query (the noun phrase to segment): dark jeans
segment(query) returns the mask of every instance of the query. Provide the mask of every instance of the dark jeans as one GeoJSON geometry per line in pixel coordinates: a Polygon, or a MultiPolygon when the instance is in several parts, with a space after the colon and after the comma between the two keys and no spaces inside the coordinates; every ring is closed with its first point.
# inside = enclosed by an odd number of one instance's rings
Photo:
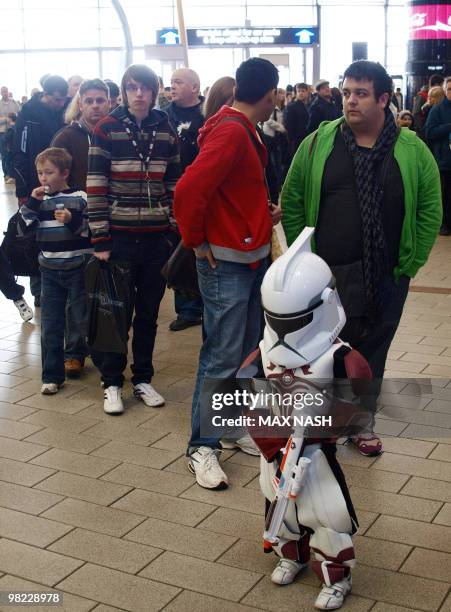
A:
{"type": "Polygon", "coordinates": [[[0,291],[4,294],[6,298],[15,301],[21,299],[24,293],[24,287],[18,284],[17,283],[13,274],[10,264],[4,255],[2,250],[0,248],[0,291]]]}
{"type": "Polygon", "coordinates": [[[174,290],[174,298],[175,310],[178,317],[187,321],[196,321],[200,320],[202,316],[203,306],[202,300],[200,297],[196,299],[190,299],[186,297],[176,290],[174,290]]]}
{"type": "Polygon", "coordinates": [[[66,303],[70,301],[72,314],[72,321],[81,336],[86,338],[86,322],[87,308],[84,281],[84,268],[80,267],[72,270],[54,270],[46,268],[41,268],[42,287],[41,304],[41,336],[42,358],[42,382],[61,384],[65,380],[64,357],[64,340],[66,312],[66,303]]]}
{"type": "Polygon", "coordinates": [[[36,298],[40,298],[41,296],[41,274],[33,276],[30,276],[30,291],[33,297],[36,298]]]}
{"type": "Polygon", "coordinates": [[[387,356],[390,346],[398,327],[402,315],[404,304],[408,294],[410,278],[402,275],[397,285],[392,277],[386,277],[381,283],[381,296],[382,308],[375,321],[370,326],[360,318],[350,318],[340,334],[340,338],[349,343],[365,357],[371,368],[375,382],[376,393],[378,394],[384,373],[387,356]]]}
{"type": "MultiPolygon", "coordinates": [[[[130,262],[130,281],[135,302],[129,305],[129,327],[131,326],[133,314],[133,339],[132,343],[133,361],[131,368],[133,374],[132,384],[150,383],[154,373],[152,359],[156,335],[159,307],[165,291],[166,283],[161,273],[161,269],[170,256],[177,241],[176,235],[169,231],[165,231],[139,236],[114,236],[111,259],[123,262],[130,262]]],[[[101,371],[102,377],[105,387],[112,386],[122,386],[124,379],[123,372],[127,364],[127,355],[116,353],[104,353],[100,356],[95,355],[95,361],[101,371]]]]}
{"type": "Polygon", "coordinates": [[[442,195],[443,217],[442,226],[446,228],[451,229],[451,171],[442,171],[441,169],[440,173],[441,181],[442,195]]]}

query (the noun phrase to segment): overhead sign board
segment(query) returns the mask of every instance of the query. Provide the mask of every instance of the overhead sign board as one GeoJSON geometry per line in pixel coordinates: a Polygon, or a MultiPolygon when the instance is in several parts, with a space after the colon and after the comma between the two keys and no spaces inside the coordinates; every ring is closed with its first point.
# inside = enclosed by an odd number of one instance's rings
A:
{"type": "MultiPolygon", "coordinates": [[[[307,46],[319,44],[319,27],[295,27],[297,28],[257,27],[198,28],[194,29],[187,29],[188,47],[225,47],[248,46],[307,46]]],[[[176,28],[170,29],[166,29],[157,31],[157,44],[175,45],[180,42],[178,30],[176,28]]]]}

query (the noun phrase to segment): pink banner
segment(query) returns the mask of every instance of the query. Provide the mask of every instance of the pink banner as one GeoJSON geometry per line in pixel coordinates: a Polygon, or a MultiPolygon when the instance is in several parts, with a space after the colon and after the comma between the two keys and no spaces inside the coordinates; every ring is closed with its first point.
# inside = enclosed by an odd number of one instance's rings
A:
{"type": "Polygon", "coordinates": [[[410,7],[410,34],[409,38],[412,40],[451,39],[451,4],[446,5],[419,5],[410,7]]]}

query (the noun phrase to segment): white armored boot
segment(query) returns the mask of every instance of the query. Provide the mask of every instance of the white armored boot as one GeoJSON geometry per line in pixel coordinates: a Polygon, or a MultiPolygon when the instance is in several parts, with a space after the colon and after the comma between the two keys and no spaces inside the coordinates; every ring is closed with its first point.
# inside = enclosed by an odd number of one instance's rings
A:
{"type": "Polygon", "coordinates": [[[351,574],[342,580],[328,586],[324,584],[322,589],[315,602],[315,608],[322,610],[334,610],[340,608],[343,604],[346,597],[351,591],[352,585],[352,581],[351,574]]]}

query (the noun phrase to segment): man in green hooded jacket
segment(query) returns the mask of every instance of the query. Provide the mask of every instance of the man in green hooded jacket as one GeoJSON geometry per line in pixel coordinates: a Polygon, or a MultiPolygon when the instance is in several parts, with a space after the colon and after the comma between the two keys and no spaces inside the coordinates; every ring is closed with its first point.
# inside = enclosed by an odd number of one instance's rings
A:
{"type": "MultiPolygon", "coordinates": [[[[372,368],[376,398],[380,389],[388,351],[398,326],[408,291],[410,280],[426,262],[439,230],[442,216],[439,172],[432,154],[415,133],[405,128],[398,129],[389,106],[392,95],[392,80],[380,63],[361,60],[350,65],[344,73],[343,89],[344,117],[330,122],[323,122],[316,131],[304,140],[294,158],[282,192],[283,225],[289,246],[306,226],[315,226],[314,249],[332,268],[347,317],[347,323],[341,334],[342,338],[363,354],[372,368]]],[[[382,444],[373,431],[352,438],[362,455],[375,455],[381,452],[382,444]]]]}

